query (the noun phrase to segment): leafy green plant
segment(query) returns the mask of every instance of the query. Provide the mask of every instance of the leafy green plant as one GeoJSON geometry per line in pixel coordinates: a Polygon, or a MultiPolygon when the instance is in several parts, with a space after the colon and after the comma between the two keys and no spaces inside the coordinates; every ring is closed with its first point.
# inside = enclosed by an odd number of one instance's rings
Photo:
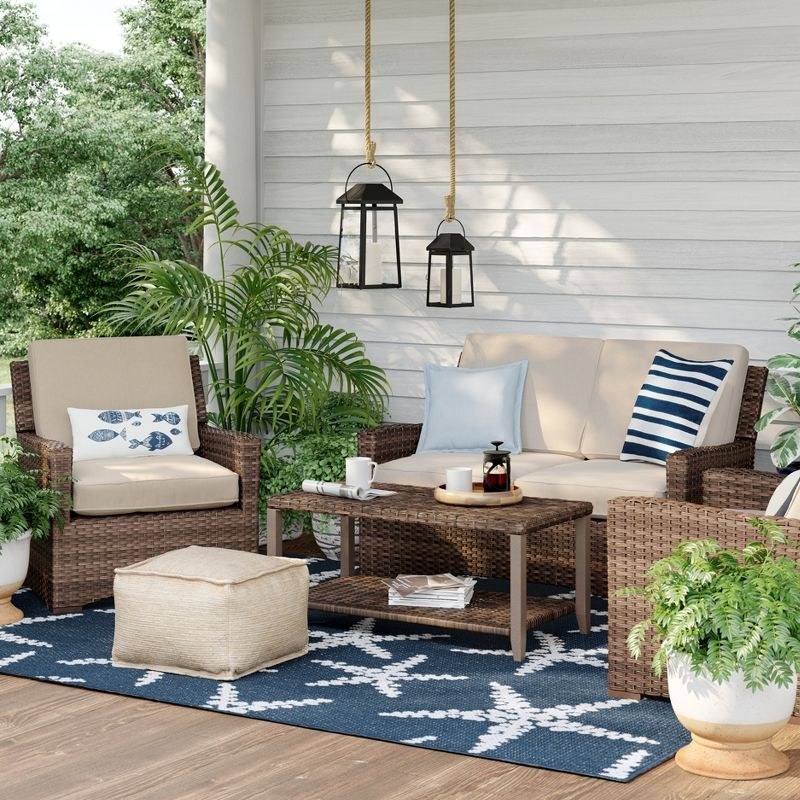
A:
{"type": "Polygon", "coordinates": [[[632,627],[627,638],[628,651],[638,659],[648,634],[653,632],[660,643],[652,662],[654,673],[660,675],[670,654],[684,654],[690,658],[693,670],[707,675],[721,683],[741,668],[747,686],[755,690],[773,682],[783,686],[789,685],[800,667],[800,573],[793,558],[776,552],[777,547],[791,544],[774,520],[760,518],[747,520],[766,541],[751,541],[741,549],[725,549],[712,538],[683,542],[668,556],[654,563],[648,572],[646,585],[626,587],[618,593],[624,596],[641,596],[651,605],[650,615],[632,627]]]}
{"type": "MultiPolygon", "coordinates": [[[[383,405],[370,403],[359,397],[347,397],[339,393],[331,392],[318,414],[306,420],[306,429],[284,442],[282,447],[262,450],[260,509],[262,516],[266,511],[267,500],[271,495],[300,490],[304,480],[343,482],[345,475],[345,458],[357,455],[357,431],[362,427],[378,424],[383,418],[383,405]]],[[[288,512],[290,521],[293,512],[288,512]]]]}
{"type": "Polygon", "coordinates": [[[183,152],[177,166],[190,197],[201,198],[190,207],[196,215],[189,229],[197,231],[205,230],[216,251],[221,274],[215,278],[185,261],[160,259],[156,253],[139,244],[119,245],[116,252],[130,262],[132,270],[126,296],[106,307],[109,323],[122,333],[184,333],[195,344],[208,364],[211,418],[220,427],[262,434],[268,449],[276,451],[324,411],[331,391],[339,392],[344,399],[334,410],[343,420],[357,416],[364,403],[383,406],[389,385],[383,371],[366,358],[364,346],[355,334],[320,322],[317,307],[335,281],[335,249],[325,246],[296,243],[284,229],[239,221],[239,212],[215,166],[183,152]]]}
{"type": "MultiPolygon", "coordinates": [[[[761,432],[771,423],[781,418],[793,418],[792,423],[779,432],[771,446],[771,459],[777,468],[784,468],[800,458],[800,355],[792,353],[784,353],[772,357],[766,362],[770,372],[766,386],[767,394],[777,403],[776,407],[768,411],[759,418],[754,426],[756,431],[761,432]]],[[[800,342],[800,318],[788,318],[794,320],[787,331],[788,337],[800,342]]],[[[800,282],[793,287],[792,303],[796,311],[800,312],[796,304],[800,299],[800,282]]],[[[798,262],[794,267],[800,267],[798,262]]]]}
{"type": "Polygon", "coordinates": [[[3,541],[12,541],[19,538],[29,531],[33,539],[44,539],[50,534],[51,521],[55,519],[58,524],[63,524],[63,514],[61,508],[64,492],[48,488],[41,488],[37,481],[36,473],[25,469],[20,463],[20,459],[27,455],[17,439],[6,436],[0,436],[0,553],[3,541]]]}

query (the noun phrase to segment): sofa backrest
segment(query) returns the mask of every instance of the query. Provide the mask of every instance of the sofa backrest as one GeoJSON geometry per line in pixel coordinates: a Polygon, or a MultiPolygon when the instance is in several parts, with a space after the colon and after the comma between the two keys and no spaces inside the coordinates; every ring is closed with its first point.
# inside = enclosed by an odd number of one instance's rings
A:
{"type": "Polygon", "coordinates": [[[521,425],[523,450],[555,452],[592,458],[618,458],[624,442],[634,404],[657,350],[663,348],[676,355],[694,360],[733,359],[734,363],[700,429],[696,444],[719,444],[734,441],[749,358],[748,351],[740,345],[694,342],[622,340],[501,333],[469,333],[466,338],[459,365],[463,367],[477,368],[523,360],[529,361],[523,397],[521,425]]]}
{"type": "Polygon", "coordinates": [[[581,452],[586,457],[618,457],[622,448],[635,401],[657,350],[662,348],[677,356],[693,360],[712,360],[730,357],[734,362],[699,430],[695,445],[712,445],[734,441],[749,358],[748,350],[739,345],[714,343],[665,341],[646,341],[609,339],[604,342],[596,373],[594,389],[581,445],[581,452]]]}
{"type": "Polygon", "coordinates": [[[158,408],[187,404],[189,415],[188,426],[190,442],[195,450],[199,447],[195,397],[186,338],[182,336],[150,337],[115,337],[88,339],[37,340],[30,343],[28,351],[32,404],[35,428],[38,435],[72,445],[72,434],[67,408],[113,409],[158,408]]]}
{"type": "Polygon", "coordinates": [[[603,344],[601,339],[573,337],[555,337],[530,334],[486,333],[471,333],[467,335],[459,364],[463,367],[477,368],[523,360],[529,361],[522,401],[521,424],[522,446],[524,450],[578,454],[586,420],[589,414],[595,376],[603,344]]]}

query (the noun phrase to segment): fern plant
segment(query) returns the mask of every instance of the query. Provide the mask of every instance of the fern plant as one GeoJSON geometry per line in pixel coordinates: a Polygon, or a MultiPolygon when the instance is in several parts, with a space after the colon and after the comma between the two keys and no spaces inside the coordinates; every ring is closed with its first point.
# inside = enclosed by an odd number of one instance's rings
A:
{"type": "Polygon", "coordinates": [[[660,644],[651,663],[655,674],[660,676],[670,654],[683,654],[689,657],[694,671],[709,676],[716,682],[726,681],[736,670],[742,670],[746,686],[754,690],[772,683],[788,687],[800,668],[800,575],[795,560],[775,549],[789,544],[784,533],[772,519],[754,518],[747,521],[762,535],[763,541],[752,541],[740,549],[725,549],[712,538],[683,542],[668,556],[654,563],[648,572],[646,586],[625,587],[618,592],[624,596],[640,596],[650,604],[650,615],[632,627],[627,638],[627,647],[632,656],[638,659],[648,636],[653,633],[660,644]]]}
{"type": "Polygon", "coordinates": [[[30,531],[33,539],[44,538],[50,534],[52,520],[56,520],[58,524],[63,524],[62,501],[65,492],[53,489],[40,487],[37,481],[36,473],[25,469],[19,462],[26,455],[18,439],[6,436],[0,436],[0,553],[3,542],[16,540],[30,531]]]}
{"type": "Polygon", "coordinates": [[[205,231],[217,252],[220,274],[212,277],[187,261],[161,260],[158,254],[139,244],[120,244],[115,251],[130,263],[131,272],[126,296],[105,308],[106,319],[116,333],[185,334],[201,352],[209,371],[210,418],[220,427],[260,434],[272,451],[319,414],[332,390],[359,400],[341,405],[336,412],[349,417],[366,403],[383,405],[389,385],[383,371],[366,357],[364,345],[354,333],[321,322],[317,308],[335,281],[335,248],[309,243],[297,244],[286,231],[274,226],[239,222],[239,211],[227,190],[216,166],[184,153],[180,156],[178,169],[191,200],[187,213],[195,215],[189,232],[205,231]]]}

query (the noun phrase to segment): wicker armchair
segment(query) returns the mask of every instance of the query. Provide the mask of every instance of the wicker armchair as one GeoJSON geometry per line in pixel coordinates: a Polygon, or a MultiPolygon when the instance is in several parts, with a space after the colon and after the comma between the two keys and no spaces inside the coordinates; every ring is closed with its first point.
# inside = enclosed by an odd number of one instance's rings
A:
{"type": "MultiPolygon", "coordinates": [[[[101,516],[82,516],[72,512],[67,497],[64,502],[65,526],[61,532],[55,526],[49,539],[32,543],[27,585],[40,596],[52,611],[76,610],[86,604],[113,595],[114,569],[172,549],[193,545],[214,546],[253,551],[258,549],[258,492],[260,441],[256,436],[214,428],[208,424],[203,386],[197,357],[190,357],[190,363],[200,443],[197,454],[239,474],[239,502],[220,508],[135,513],[101,516]]],[[[72,448],[62,442],[43,438],[36,434],[28,360],[10,364],[17,436],[26,451],[32,454],[27,467],[41,469],[43,484],[71,491],[72,448]]]]}
{"type": "MultiPolygon", "coordinates": [[[[706,496],[715,501],[752,511],[738,511],[722,507],[648,498],[620,497],[610,501],[607,524],[609,611],[608,628],[609,694],[620,697],[668,696],[666,676],[658,678],[651,672],[651,662],[655,649],[654,644],[647,645],[640,660],[634,660],[627,652],[626,639],[631,626],[648,615],[643,599],[636,597],[615,597],[616,590],[626,585],[643,585],[647,569],[657,560],[670,554],[676,545],[688,539],[714,538],[727,547],[739,547],[754,538],[755,532],[747,522],[754,510],[765,508],[771,492],[781,479],[778,475],[738,469],[721,469],[709,471],[706,496]]],[[[775,518],[791,539],[800,540],[800,519],[775,518]]],[[[794,713],[794,719],[800,722],[800,691],[794,713]]],[[[795,558],[800,557],[800,549],[790,548],[787,552],[795,558]]]]}
{"type": "MultiPolygon", "coordinates": [[[[756,435],[753,426],[761,411],[767,375],[767,368],[749,366],[741,403],[735,440],[727,444],[686,449],[672,454],[667,461],[667,498],[700,503],[703,495],[703,473],[709,469],[726,467],[752,469],[754,464],[756,435]]],[[[380,463],[412,455],[415,451],[422,427],[421,423],[390,423],[362,430],[358,437],[358,453],[380,463]]],[[[574,579],[573,541],[570,526],[557,526],[551,530],[551,543],[548,552],[529,552],[528,580],[559,585],[570,585],[574,579]]],[[[590,523],[591,591],[597,595],[606,596],[609,590],[607,579],[608,562],[605,519],[597,518],[590,523]]],[[[365,520],[361,534],[362,561],[369,556],[371,541],[371,523],[365,520]]],[[[414,535],[413,529],[407,525],[398,527],[397,535],[407,537],[414,535]]],[[[499,566],[496,555],[487,553],[487,558],[495,571],[499,566]]],[[[375,536],[375,546],[388,546],[378,543],[375,536]]]]}

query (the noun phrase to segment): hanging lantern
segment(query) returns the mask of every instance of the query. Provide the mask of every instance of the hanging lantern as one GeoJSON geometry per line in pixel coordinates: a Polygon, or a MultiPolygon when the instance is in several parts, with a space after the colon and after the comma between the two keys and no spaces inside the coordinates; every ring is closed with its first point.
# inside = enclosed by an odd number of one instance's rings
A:
{"type": "Polygon", "coordinates": [[[348,175],[344,193],[336,200],[341,207],[337,272],[337,287],[365,289],[401,287],[400,245],[397,208],[403,201],[393,190],[391,178],[386,170],[379,165],[366,162],[356,166],[348,175]],[[389,181],[389,187],[382,183],[359,183],[349,186],[350,179],[356,170],[364,166],[380,169],[389,181]]]}
{"type": "Polygon", "coordinates": [[[438,226],[435,239],[427,246],[428,254],[427,289],[426,300],[427,306],[445,307],[449,308],[474,306],[474,293],[472,253],[475,247],[466,239],[464,227],[459,220],[453,219],[461,228],[462,233],[440,233],[441,227],[449,220],[443,220],[438,226]]]}
{"type": "Polygon", "coordinates": [[[351,170],[345,184],[345,192],[336,200],[340,207],[340,222],[336,286],[342,288],[395,288],[401,286],[400,244],[397,207],[403,201],[393,190],[392,180],[387,171],[375,161],[376,144],[371,139],[371,0],[365,0],[364,52],[365,56],[364,107],[365,161],[351,170]],[[389,187],[379,182],[349,184],[354,172],[361,167],[381,170],[388,180],[389,187]]]}
{"type": "Polygon", "coordinates": [[[463,224],[455,216],[456,174],[455,85],[455,0],[450,0],[449,5],[449,140],[450,192],[445,197],[445,217],[437,228],[435,239],[427,246],[428,258],[426,305],[446,308],[475,306],[472,252],[476,249],[466,238],[463,224]],[[462,233],[440,233],[443,223],[458,223],[462,233]]]}

